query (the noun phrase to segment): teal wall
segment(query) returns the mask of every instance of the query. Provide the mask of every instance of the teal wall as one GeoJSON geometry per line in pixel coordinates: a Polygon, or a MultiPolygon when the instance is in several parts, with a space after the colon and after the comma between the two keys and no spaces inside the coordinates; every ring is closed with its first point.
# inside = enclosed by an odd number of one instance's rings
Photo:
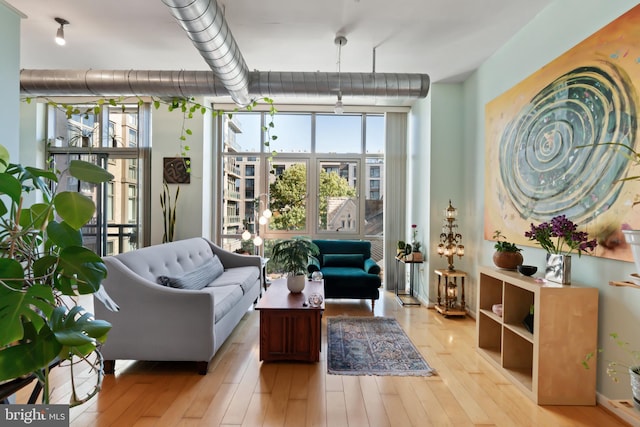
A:
{"type": "MultiPolygon", "coordinates": [[[[552,3],[478,69],[463,85],[465,166],[474,170],[473,174],[465,177],[465,183],[468,209],[461,218],[461,224],[467,234],[471,233],[472,246],[469,250],[471,282],[474,292],[477,279],[477,265],[492,265],[493,243],[483,239],[484,181],[484,109],[486,103],[499,95],[636,5],[636,1],[621,0],[613,2],[605,0],[560,0],[552,3]]],[[[627,376],[622,376],[621,383],[616,384],[606,376],[606,360],[627,360],[611,342],[607,335],[611,332],[616,332],[632,343],[632,347],[640,350],[640,336],[637,332],[637,326],[640,322],[640,290],[628,288],[615,288],[607,285],[610,280],[625,280],[635,269],[631,263],[585,256],[581,258],[573,257],[572,278],[575,282],[599,288],[599,346],[605,350],[599,355],[598,376],[598,391],[608,398],[630,398],[630,390],[627,376]]],[[[526,247],[524,251],[525,263],[544,266],[545,252],[537,248],[526,247]]],[[[451,117],[447,122],[434,122],[434,127],[443,126],[453,127],[460,124],[451,117]]]]}
{"type": "Polygon", "coordinates": [[[0,67],[0,111],[0,129],[2,129],[2,139],[1,143],[9,149],[11,161],[16,162],[20,161],[19,152],[19,128],[17,124],[19,120],[19,101],[20,37],[20,23],[21,15],[15,10],[0,1],[0,50],[1,54],[0,67]]]}

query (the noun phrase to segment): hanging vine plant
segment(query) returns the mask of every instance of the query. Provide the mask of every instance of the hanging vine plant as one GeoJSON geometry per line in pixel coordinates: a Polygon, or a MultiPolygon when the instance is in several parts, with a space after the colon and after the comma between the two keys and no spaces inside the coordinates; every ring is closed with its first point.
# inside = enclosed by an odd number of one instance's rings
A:
{"type": "MultiPolygon", "coordinates": [[[[226,115],[231,120],[234,114],[243,110],[250,112],[263,103],[269,106],[267,123],[262,127],[265,137],[264,147],[269,154],[268,161],[272,159],[277,153],[271,145],[278,137],[273,132],[275,127],[274,118],[277,112],[272,98],[264,97],[255,100],[245,107],[236,107],[231,111],[213,108],[196,102],[194,97],[175,97],[168,101],[151,96],[151,105],[158,111],[164,104],[169,112],[177,111],[182,113],[182,123],[179,138],[181,156],[186,157],[190,148],[187,144],[188,137],[194,134],[187,121],[193,119],[195,114],[199,113],[203,115],[210,114],[214,117],[226,115]]],[[[47,104],[64,112],[68,120],[77,114],[88,118],[90,114],[99,115],[105,106],[116,107],[121,106],[123,113],[130,103],[124,102],[131,97],[119,96],[121,97],[99,98],[92,101],[92,105],[84,107],[71,103],[60,103],[49,97],[43,97],[47,104]]],[[[148,101],[137,95],[137,105],[141,106],[148,101]]],[[[27,97],[22,99],[29,105],[33,98],[27,97]]],[[[190,163],[187,167],[190,172],[190,163]]]]}

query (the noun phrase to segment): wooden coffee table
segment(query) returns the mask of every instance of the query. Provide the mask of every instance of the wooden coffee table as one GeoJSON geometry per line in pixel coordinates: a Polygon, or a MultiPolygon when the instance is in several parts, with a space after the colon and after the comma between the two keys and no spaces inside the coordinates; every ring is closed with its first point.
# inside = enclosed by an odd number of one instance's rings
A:
{"type": "Polygon", "coordinates": [[[255,308],[260,311],[260,360],[267,361],[295,361],[318,362],[321,345],[321,321],[324,308],[324,302],[318,307],[313,307],[308,304],[309,295],[316,293],[322,295],[324,300],[324,281],[306,281],[304,290],[300,293],[292,293],[288,290],[285,277],[273,281],[257,304],[255,308]]]}

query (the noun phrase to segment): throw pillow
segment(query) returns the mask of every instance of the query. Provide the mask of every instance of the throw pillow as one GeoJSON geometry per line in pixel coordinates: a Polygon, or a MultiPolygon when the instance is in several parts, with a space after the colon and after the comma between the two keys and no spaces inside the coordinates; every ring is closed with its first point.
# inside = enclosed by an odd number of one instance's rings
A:
{"type": "Polygon", "coordinates": [[[176,277],[160,276],[157,278],[157,282],[162,285],[180,289],[198,290],[202,289],[212,282],[224,272],[224,269],[218,257],[216,255],[212,260],[205,263],[193,270],[188,272],[181,276],[176,277]]]}
{"type": "Polygon", "coordinates": [[[323,257],[323,262],[325,267],[347,267],[364,268],[364,259],[362,254],[325,254],[323,257]]]}

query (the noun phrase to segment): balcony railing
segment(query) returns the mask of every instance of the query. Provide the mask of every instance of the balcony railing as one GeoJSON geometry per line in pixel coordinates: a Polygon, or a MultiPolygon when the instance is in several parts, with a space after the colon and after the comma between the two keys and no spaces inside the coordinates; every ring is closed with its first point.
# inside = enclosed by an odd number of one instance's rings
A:
{"type": "MultiPolygon", "coordinates": [[[[138,244],[138,224],[126,223],[128,224],[107,224],[107,240],[110,242],[113,237],[117,238],[117,248],[114,247],[114,254],[102,254],[105,255],[114,255],[118,253],[122,253],[125,248],[125,238],[131,247],[136,248],[138,244]]],[[[84,244],[91,249],[99,253],[96,247],[96,225],[85,225],[82,229],[84,244]]]]}

